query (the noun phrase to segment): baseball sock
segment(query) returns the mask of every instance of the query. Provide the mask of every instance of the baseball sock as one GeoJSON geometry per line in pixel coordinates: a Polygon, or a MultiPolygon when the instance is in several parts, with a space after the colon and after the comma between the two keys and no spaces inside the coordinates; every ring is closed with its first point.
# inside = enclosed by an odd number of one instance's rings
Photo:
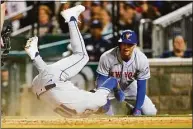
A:
{"type": "Polygon", "coordinates": [[[43,71],[45,68],[47,64],[45,63],[39,53],[40,52],[37,52],[35,58],[31,61],[33,61],[33,65],[36,67],[39,72],[43,71]]]}

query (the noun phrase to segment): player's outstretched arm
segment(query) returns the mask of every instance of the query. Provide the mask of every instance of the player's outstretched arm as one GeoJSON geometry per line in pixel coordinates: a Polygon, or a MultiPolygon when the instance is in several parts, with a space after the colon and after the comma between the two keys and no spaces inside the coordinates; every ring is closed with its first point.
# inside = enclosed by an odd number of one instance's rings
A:
{"type": "Polygon", "coordinates": [[[96,88],[100,87],[109,77],[108,76],[104,76],[104,75],[98,73],[96,80],[96,88]]]}
{"type": "MultiPolygon", "coordinates": [[[[110,85],[116,85],[114,89],[113,89],[115,97],[119,102],[121,102],[125,100],[125,96],[123,91],[121,89],[119,85],[118,80],[117,83],[113,83],[110,85]]],[[[101,87],[104,83],[107,83],[107,81],[111,81],[107,79],[110,77],[106,76],[102,75],[103,74],[98,74],[96,81],[97,82],[96,85],[97,83],[97,88],[101,87]]]]}

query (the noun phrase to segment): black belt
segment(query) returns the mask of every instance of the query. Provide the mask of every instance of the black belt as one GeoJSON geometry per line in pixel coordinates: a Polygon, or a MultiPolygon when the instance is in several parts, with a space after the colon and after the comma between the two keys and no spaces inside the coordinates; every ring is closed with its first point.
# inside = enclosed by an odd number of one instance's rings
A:
{"type": "Polygon", "coordinates": [[[39,96],[49,90],[57,86],[56,85],[54,82],[54,84],[46,85],[45,87],[46,91],[39,94],[39,95],[36,93],[38,100],[39,98],[39,96]]]}
{"type": "Polygon", "coordinates": [[[56,84],[54,84],[56,83],[45,86],[46,91],[47,90],[51,90],[49,89],[56,87],[56,84]]]}

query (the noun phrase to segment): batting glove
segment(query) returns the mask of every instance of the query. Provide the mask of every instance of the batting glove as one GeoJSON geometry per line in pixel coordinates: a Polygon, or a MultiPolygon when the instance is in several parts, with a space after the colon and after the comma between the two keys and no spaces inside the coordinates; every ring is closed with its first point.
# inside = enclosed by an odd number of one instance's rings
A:
{"type": "Polygon", "coordinates": [[[137,109],[134,109],[133,112],[133,116],[141,116],[142,114],[141,115],[141,110],[137,109]]]}

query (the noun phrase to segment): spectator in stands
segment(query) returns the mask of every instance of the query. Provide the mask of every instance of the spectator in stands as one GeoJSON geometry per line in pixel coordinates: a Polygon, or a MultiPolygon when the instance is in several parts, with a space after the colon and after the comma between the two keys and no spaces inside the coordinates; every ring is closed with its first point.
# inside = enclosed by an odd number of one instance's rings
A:
{"type": "Polygon", "coordinates": [[[136,22],[135,15],[136,17],[135,5],[131,3],[127,2],[123,2],[125,3],[121,3],[120,6],[121,7],[123,8],[120,13],[122,13],[119,15],[123,17],[120,18],[119,24],[120,30],[125,30],[129,29],[134,30],[137,34],[138,32],[138,28],[139,24],[137,20],[136,22]]]}
{"type": "Polygon", "coordinates": [[[152,2],[152,6],[153,4],[159,11],[162,16],[168,14],[170,12],[172,12],[172,3],[171,2],[173,1],[150,1],[152,2]]]}
{"type": "Polygon", "coordinates": [[[137,12],[141,14],[141,18],[149,19],[153,20],[157,18],[161,15],[157,8],[152,5],[147,1],[141,1],[140,4],[141,5],[137,8],[136,9],[137,12]]]}
{"type": "Polygon", "coordinates": [[[103,27],[102,35],[103,34],[113,33],[112,32],[112,27],[111,16],[110,12],[106,9],[102,9],[100,12],[100,19],[102,23],[103,27]]]}
{"type": "Polygon", "coordinates": [[[108,12],[112,13],[112,3],[109,1],[102,1],[102,7],[108,11],[108,12]]]}
{"type": "Polygon", "coordinates": [[[83,14],[80,14],[78,20],[81,22],[78,22],[78,26],[81,33],[81,34],[88,33],[89,33],[89,27],[87,23],[86,25],[83,14]]]}
{"type": "Polygon", "coordinates": [[[60,13],[61,13],[61,11],[65,10],[71,7],[71,6],[70,2],[66,2],[68,3],[64,3],[60,5],[58,13],[58,21],[59,27],[62,33],[69,33],[69,28],[67,23],[65,23],[65,20],[60,13]]]}
{"type": "Polygon", "coordinates": [[[186,50],[186,44],[183,37],[179,35],[175,37],[174,36],[173,45],[173,51],[169,51],[165,52],[161,55],[161,59],[162,58],[177,57],[188,58],[192,57],[192,50],[186,50]]]}
{"type": "Polygon", "coordinates": [[[93,1],[91,5],[91,19],[92,21],[98,19],[100,19],[100,12],[102,8],[101,2],[99,1],[93,1]]]}
{"type": "MultiPolygon", "coordinates": [[[[4,20],[6,8],[5,2],[3,1],[1,1],[1,12],[0,19],[1,17],[0,29],[0,33],[2,31],[4,20]]],[[[1,36],[1,42],[0,40],[1,44],[0,42],[2,48],[4,45],[2,38],[1,36]]]]}
{"type": "Polygon", "coordinates": [[[39,6],[39,22],[40,26],[39,30],[40,28],[39,32],[40,36],[50,33],[52,33],[54,29],[54,26],[53,26],[51,17],[52,13],[48,6],[44,5],[40,5],[42,6],[39,6]]]}
{"type": "Polygon", "coordinates": [[[124,20],[124,11],[125,13],[124,7],[124,3],[125,2],[121,1],[119,3],[119,22],[123,22],[124,20]]]}
{"type": "Polygon", "coordinates": [[[92,21],[90,28],[91,36],[91,37],[87,39],[85,39],[85,45],[91,62],[92,61],[99,61],[99,59],[102,53],[110,49],[112,45],[112,43],[110,41],[106,40],[102,37],[102,24],[99,20],[96,20],[92,21]]]}
{"type": "MultiPolygon", "coordinates": [[[[44,0],[45,1],[41,0],[39,1],[38,2],[38,3],[41,7],[41,5],[45,5],[46,6],[50,8],[48,9],[50,9],[52,13],[51,17],[53,17],[55,14],[55,7],[56,9],[55,5],[55,1],[46,0],[48,1],[44,0]]],[[[28,0],[26,0],[26,1],[27,1],[28,0]]]]}
{"type": "Polygon", "coordinates": [[[89,23],[91,19],[91,6],[92,2],[90,1],[83,1],[82,3],[84,7],[85,5],[85,11],[83,12],[82,13],[84,20],[85,24],[89,24],[89,23]]]}

